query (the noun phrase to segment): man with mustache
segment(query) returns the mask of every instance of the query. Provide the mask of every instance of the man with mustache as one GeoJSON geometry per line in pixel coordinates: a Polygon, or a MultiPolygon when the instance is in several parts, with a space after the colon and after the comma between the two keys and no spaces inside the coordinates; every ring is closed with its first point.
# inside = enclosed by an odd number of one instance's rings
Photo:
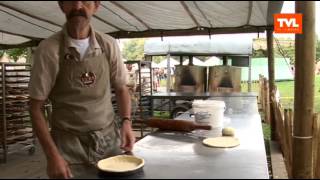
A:
{"type": "Polygon", "coordinates": [[[121,149],[127,152],[132,150],[135,140],[131,126],[130,108],[131,106],[130,97],[126,86],[127,82],[126,72],[117,43],[112,37],[96,32],[90,24],[91,17],[98,9],[101,1],[58,1],[59,5],[66,17],[67,21],[62,30],[45,40],[41,42],[34,55],[34,62],[29,86],[30,98],[30,110],[34,129],[47,159],[47,173],[50,178],[70,178],[94,166],[97,161],[104,158],[122,153],[121,149]],[[46,99],[50,99],[52,103],[51,131],[50,133],[41,110],[46,99]],[[119,124],[115,122],[115,116],[111,102],[111,86],[115,89],[119,109],[122,120],[119,124]]]}

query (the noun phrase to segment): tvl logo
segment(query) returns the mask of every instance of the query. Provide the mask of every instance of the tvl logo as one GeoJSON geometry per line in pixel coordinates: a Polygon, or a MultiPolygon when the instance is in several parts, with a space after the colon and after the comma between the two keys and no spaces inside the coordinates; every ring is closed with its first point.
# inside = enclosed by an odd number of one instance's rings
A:
{"type": "Polygon", "coordinates": [[[302,14],[274,14],[274,32],[277,33],[287,33],[302,34],[302,14]]]}

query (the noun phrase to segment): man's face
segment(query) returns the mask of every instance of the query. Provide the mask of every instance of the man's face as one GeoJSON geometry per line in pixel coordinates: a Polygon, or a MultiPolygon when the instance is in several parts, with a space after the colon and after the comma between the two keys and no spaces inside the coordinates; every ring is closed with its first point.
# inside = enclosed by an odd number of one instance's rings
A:
{"type": "Polygon", "coordinates": [[[130,72],[132,69],[132,65],[131,64],[127,64],[127,68],[130,72]]]}
{"type": "Polygon", "coordinates": [[[93,14],[97,11],[100,4],[100,1],[61,1],[60,3],[59,1],[60,7],[66,16],[67,22],[75,26],[84,26],[88,25],[93,14]]]}

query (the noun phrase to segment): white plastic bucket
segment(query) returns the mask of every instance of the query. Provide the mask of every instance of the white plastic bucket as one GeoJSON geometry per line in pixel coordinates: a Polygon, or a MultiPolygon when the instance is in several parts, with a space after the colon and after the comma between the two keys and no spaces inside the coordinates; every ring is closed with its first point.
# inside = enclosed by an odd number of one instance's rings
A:
{"type": "Polygon", "coordinates": [[[226,106],[224,101],[210,100],[194,100],[192,105],[195,116],[195,120],[197,123],[208,124],[212,126],[214,128],[219,128],[223,127],[224,113],[226,106]]]}

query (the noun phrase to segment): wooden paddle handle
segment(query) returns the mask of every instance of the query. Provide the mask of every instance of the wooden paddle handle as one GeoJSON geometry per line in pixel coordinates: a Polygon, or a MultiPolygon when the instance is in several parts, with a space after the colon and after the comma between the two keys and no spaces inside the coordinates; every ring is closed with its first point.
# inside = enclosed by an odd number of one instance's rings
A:
{"type": "Polygon", "coordinates": [[[211,126],[207,125],[199,125],[194,123],[190,121],[181,120],[165,119],[154,118],[151,118],[142,122],[146,124],[150,127],[157,128],[158,128],[162,130],[166,130],[181,131],[185,131],[189,132],[195,130],[195,129],[199,129],[210,130],[211,128],[211,126]]]}

